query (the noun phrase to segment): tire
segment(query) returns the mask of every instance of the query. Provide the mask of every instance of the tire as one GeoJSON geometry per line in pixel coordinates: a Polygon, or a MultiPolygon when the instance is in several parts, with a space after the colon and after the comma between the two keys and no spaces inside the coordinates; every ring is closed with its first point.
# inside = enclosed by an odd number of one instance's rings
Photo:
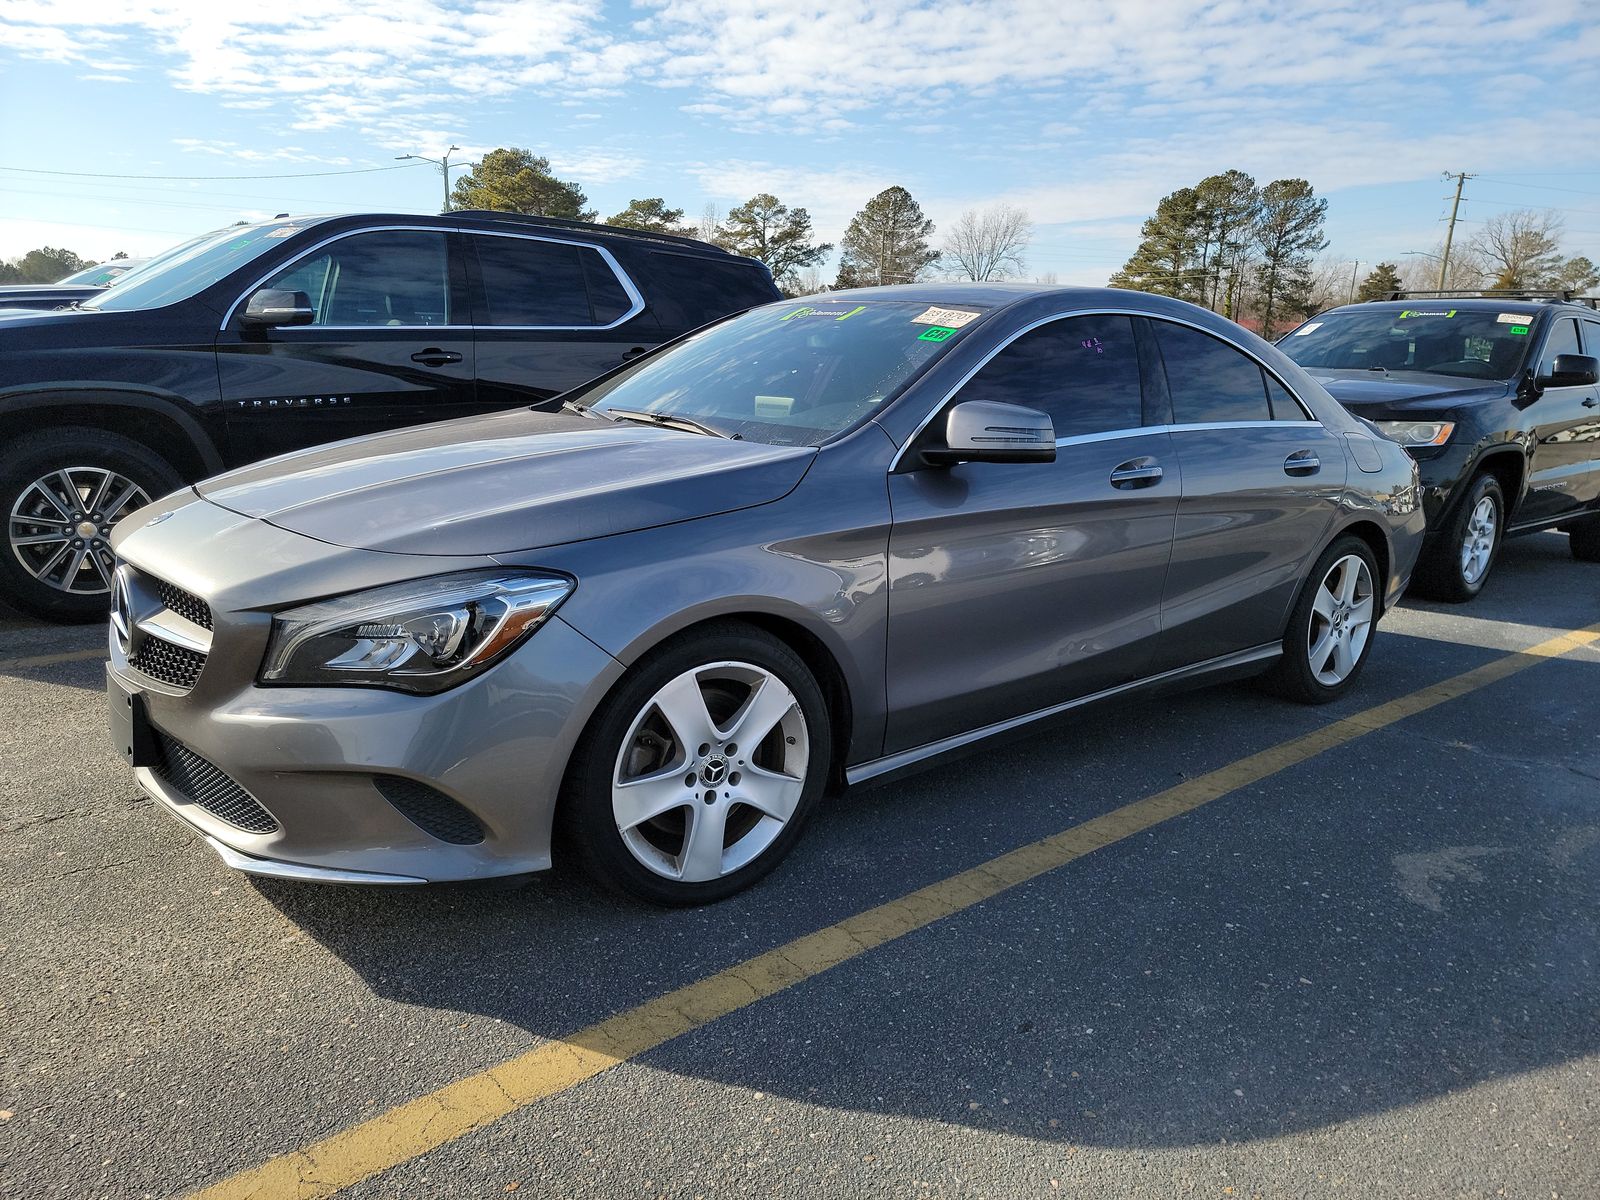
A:
{"type": "Polygon", "coordinates": [[[1600,515],[1573,523],[1569,528],[1569,546],[1572,556],[1579,561],[1588,562],[1600,562],[1600,515]]]}
{"type": "Polygon", "coordinates": [[[1480,473],[1472,481],[1450,519],[1428,543],[1415,574],[1416,591],[1430,598],[1456,604],[1470,601],[1479,594],[1490,574],[1503,544],[1506,521],[1506,504],[1500,484],[1492,474],[1480,473]]]}
{"type": "Polygon", "coordinates": [[[1372,551],[1364,540],[1349,535],[1336,540],[1318,559],[1291,613],[1280,658],[1266,681],[1281,696],[1306,704],[1325,704],[1337,699],[1353,687],[1366,664],[1376,633],[1381,602],[1379,569],[1372,551]]]}
{"type": "Polygon", "coordinates": [[[6,543],[0,547],[0,599],[37,617],[59,622],[80,623],[105,619],[109,604],[109,579],[112,561],[108,539],[115,522],[183,485],[178,472],[156,453],[129,439],[89,428],[71,427],[18,437],[0,457],[0,516],[6,521],[6,543]],[[74,515],[83,522],[83,536],[73,525],[74,515]]]}
{"type": "Polygon", "coordinates": [[[563,788],[558,818],[564,839],[597,881],[638,899],[669,906],[701,905],[728,897],[760,880],[792,849],[825,790],[832,750],[829,713],[821,688],[803,661],[782,640],[753,627],[733,622],[716,624],[668,643],[637,664],[601,706],[578,745],[563,788]],[[753,744],[741,743],[739,732],[750,719],[770,728],[753,744]]]}

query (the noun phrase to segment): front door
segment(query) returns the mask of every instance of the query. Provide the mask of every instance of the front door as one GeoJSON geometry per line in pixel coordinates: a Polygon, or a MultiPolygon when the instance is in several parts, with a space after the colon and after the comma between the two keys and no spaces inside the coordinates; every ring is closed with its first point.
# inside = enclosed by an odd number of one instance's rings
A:
{"type": "Polygon", "coordinates": [[[1160,627],[1159,610],[1181,480],[1166,431],[1144,429],[1141,375],[1132,321],[1126,316],[1065,317],[1024,334],[984,366],[953,398],[1022,404],[1049,413],[1057,428],[1057,460],[1047,464],[971,463],[892,474],[886,753],[907,749],[1096,692],[1145,675],[1160,627]]]}
{"type": "Polygon", "coordinates": [[[353,233],[312,249],[262,286],[306,293],[316,315],[311,325],[257,330],[234,323],[220,333],[217,341],[220,381],[235,461],[243,462],[364,433],[476,412],[472,331],[464,313],[464,285],[452,267],[449,234],[440,230],[398,229],[353,233]]]}
{"type": "Polygon", "coordinates": [[[1168,321],[1151,320],[1164,368],[1161,378],[1170,396],[1173,451],[1182,468],[1183,486],[1163,607],[1163,634],[1156,664],[1159,670],[1175,669],[1257,647],[1281,639],[1287,615],[1314,557],[1320,552],[1338,508],[1348,469],[1342,438],[1324,428],[1261,364],[1238,347],[1194,328],[1168,321]]]}
{"type": "MultiPolygon", "coordinates": [[[[1592,385],[1545,388],[1527,411],[1532,423],[1533,446],[1526,494],[1513,519],[1516,525],[1540,525],[1587,506],[1596,496],[1595,460],[1600,451],[1600,408],[1597,404],[1597,389],[1592,385]]],[[[1552,322],[1537,361],[1536,378],[1543,378],[1551,371],[1555,357],[1564,354],[1596,354],[1596,349],[1584,350],[1577,319],[1563,316],[1552,322]]],[[[1590,324],[1592,341],[1600,332],[1600,325],[1590,324]]]]}

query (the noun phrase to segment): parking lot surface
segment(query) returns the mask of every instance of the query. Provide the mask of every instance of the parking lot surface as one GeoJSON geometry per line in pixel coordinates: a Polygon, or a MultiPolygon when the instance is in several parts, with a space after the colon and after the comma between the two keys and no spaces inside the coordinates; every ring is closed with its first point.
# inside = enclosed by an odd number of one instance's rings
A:
{"type": "Polygon", "coordinates": [[[371,891],[256,882],[227,870],[184,826],[140,796],[102,731],[102,633],[0,618],[0,860],[6,1068],[0,1107],[0,1196],[395,1196],[1388,1196],[1590,1198],[1600,1189],[1600,567],[1572,562],[1558,534],[1512,542],[1482,599],[1460,609],[1407,602],[1385,622],[1361,687],[1324,710],[1282,704],[1247,684],[1125,703],[831,802],[785,865],[756,889],[708,910],[658,911],[621,901],[560,868],[519,891],[470,886],[371,891]]]}

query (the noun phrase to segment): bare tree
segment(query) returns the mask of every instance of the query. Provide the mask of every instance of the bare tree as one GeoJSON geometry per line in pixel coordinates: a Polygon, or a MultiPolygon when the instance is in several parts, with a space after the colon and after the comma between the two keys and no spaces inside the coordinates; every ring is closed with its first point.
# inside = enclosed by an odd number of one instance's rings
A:
{"type": "MultiPolygon", "coordinates": [[[[1494,274],[1471,243],[1453,245],[1444,288],[1456,290],[1469,290],[1485,287],[1494,274]]],[[[1429,252],[1420,252],[1409,255],[1400,263],[1399,272],[1403,286],[1409,290],[1432,290],[1438,287],[1438,270],[1443,248],[1441,241],[1429,252]]]]}
{"type": "Polygon", "coordinates": [[[944,269],[955,277],[981,282],[1021,276],[1025,269],[1023,256],[1032,234],[1031,220],[1023,209],[1001,203],[986,210],[967,210],[947,234],[942,251],[941,262],[944,269]]]}
{"type": "Polygon", "coordinates": [[[1035,281],[1043,285],[1052,286],[1058,285],[1059,281],[1057,272],[1050,271],[1036,276],[1035,281]]]}
{"type": "Polygon", "coordinates": [[[1509,289],[1548,286],[1548,281],[1560,275],[1563,265],[1560,243],[1564,229],[1561,217],[1552,210],[1521,209],[1502,212],[1490,217],[1472,240],[1471,246],[1486,262],[1495,275],[1492,287],[1509,289]]]}
{"type": "Polygon", "coordinates": [[[804,295],[816,294],[831,290],[824,280],[822,272],[818,267],[812,266],[796,271],[794,277],[795,294],[804,295]]]}
{"type": "Polygon", "coordinates": [[[714,242],[721,229],[721,214],[716,204],[712,202],[707,202],[703,209],[695,235],[701,241],[714,242]]]}

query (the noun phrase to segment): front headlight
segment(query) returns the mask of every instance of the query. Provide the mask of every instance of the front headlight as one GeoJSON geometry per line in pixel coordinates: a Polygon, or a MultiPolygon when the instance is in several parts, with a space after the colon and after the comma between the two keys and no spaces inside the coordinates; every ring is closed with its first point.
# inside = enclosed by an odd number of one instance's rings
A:
{"type": "Polygon", "coordinates": [[[538,628],[576,586],[566,577],[500,570],[459,573],[382,587],[331,599],[277,614],[259,681],[281,685],[349,685],[383,687],[421,693],[439,692],[460,683],[491,665],[538,628]]]}
{"type": "Polygon", "coordinates": [[[1376,421],[1376,425],[1386,435],[1403,446],[1410,448],[1435,447],[1444,445],[1449,439],[1455,427],[1454,422],[1396,421],[1376,421]]]}

